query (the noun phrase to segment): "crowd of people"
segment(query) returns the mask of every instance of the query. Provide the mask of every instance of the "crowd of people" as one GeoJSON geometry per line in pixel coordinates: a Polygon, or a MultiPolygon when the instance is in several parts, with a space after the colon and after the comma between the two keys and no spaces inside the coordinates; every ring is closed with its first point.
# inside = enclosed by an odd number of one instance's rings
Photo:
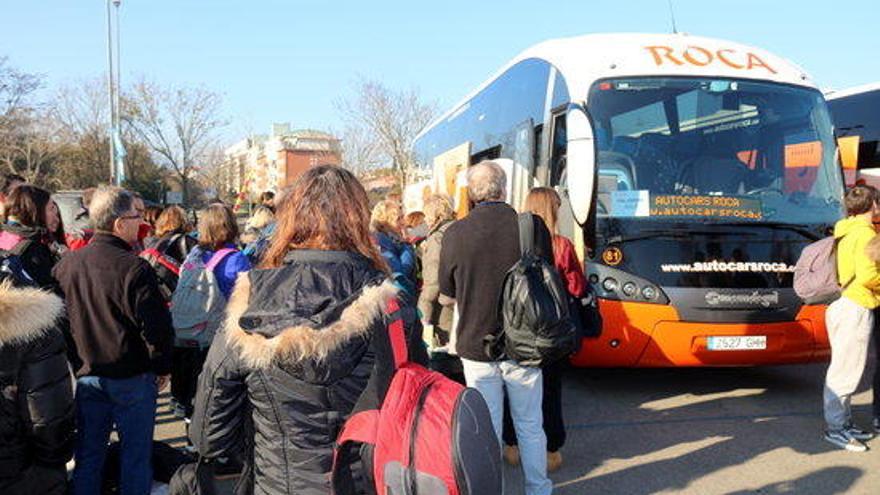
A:
{"type": "MultiPolygon", "coordinates": [[[[389,323],[382,310],[391,298],[409,310],[402,312],[410,361],[428,366],[483,393],[508,462],[523,465],[527,494],[551,493],[547,471],[559,468],[565,435],[561,404],[561,362],[543,370],[488,356],[482,340],[501,325],[495,306],[505,275],[520,256],[516,211],[505,203],[505,172],[491,161],[472,166],[467,179],[473,210],[464,220],[456,220],[451,199],[440,194],[425,198],[424,211],[404,212],[399,196],[391,195],[371,206],[363,186],[350,172],[335,166],[315,167],[277,197],[266,192],[241,231],[231,207],[218,202],[199,210],[193,223],[181,206],[150,207],[134,192],[104,185],[84,192],[76,227],[66,232],[50,192],[9,174],[3,183],[0,234],[0,368],[16,393],[3,395],[1,435],[15,441],[0,448],[0,490],[4,493],[67,493],[100,494],[112,430],[119,437],[120,494],[149,494],[154,477],[151,462],[157,396],[170,386],[172,411],[187,423],[189,446],[200,461],[180,469],[171,489],[194,493],[203,464],[240,471],[239,493],[327,493],[335,437],[362,393],[382,393],[377,362],[388,358],[374,338],[389,323]],[[453,315],[456,302],[460,315],[456,330],[453,315]],[[75,461],[69,480],[65,462],[75,461]]],[[[529,196],[538,255],[557,267],[571,296],[580,296],[587,285],[569,240],[555,233],[559,198],[552,189],[536,188],[529,196]]]]}
{"type": "MultiPolygon", "coordinates": [[[[66,231],[51,193],[8,174],[0,192],[0,410],[0,493],[101,493],[111,430],[119,436],[119,491],[124,494],[150,494],[157,395],[170,386],[173,412],[185,420],[195,463],[183,466],[172,481],[173,493],[199,493],[202,468],[224,466],[240,473],[237,493],[327,494],[337,435],[363,393],[381,397],[389,378],[382,365],[389,358],[384,307],[394,300],[401,310],[410,362],[423,364],[481,392],[506,461],[522,468],[526,494],[543,495],[553,490],[547,473],[561,467],[566,434],[562,405],[563,359],[536,368],[488,351],[486,343],[503,327],[497,301],[509,272],[522,256],[522,218],[532,233],[532,254],[554,268],[569,298],[576,301],[589,290],[571,240],[558,234],[559,195],[551,188],[536,187],[525,198],[525,218],[506,203],[506,172],[490,160],[467,169],[469,214],[458,220],[449,196],[427,196],[422,211],[406,213],[398,197],[390,196],[371,206],[364,187],[350,171],[334,166],[313,167],[277,197],[266,193],[241,232],[233,209],[217,201],[199,211],[193,224],[180,206],[147,207],[137,193],[105,185],[84,192],[81,217],[89,223],[66,231]],[[64,464],[76,460],[70,477],[64,464]]],[[[875,310],[880,304],[880,243],[870,222],[880,211],[880,196],[872,187],[857,186],[846,194],[847,218],[837,224],[838,269],[843,295],[827,311],[832,357],[825,386],[826,439],[847,450],[862,451],[871,434],[852,425],[849,402],[865,366],[875,310]]]]}

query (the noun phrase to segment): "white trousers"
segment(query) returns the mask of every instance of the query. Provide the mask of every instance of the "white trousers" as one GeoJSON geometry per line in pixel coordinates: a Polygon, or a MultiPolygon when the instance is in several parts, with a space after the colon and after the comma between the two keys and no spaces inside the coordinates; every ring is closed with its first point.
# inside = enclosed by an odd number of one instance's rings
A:
{"type": "Polygon", "coordinates": [[[826,312],[826,325],[831,347],[831,361],[827,371],[824,389],[824,414],[828,429],[834,431],[842,429],[851,422],[850,400],[860,381],[866,365],[867,357],[874,320],[873,311],[862,307],[846,297],[842,297],[829,306],[826,312]]]}
{"type": "Polygon", "coordinates": [[[542,406],[543,392],[542,369],[522,366],[511,360],[496,362],[481,362],[462,359],[463,370],[468,386],[477,389],[483,396],[488,406],[495,431],[500,445],[503,445],[502,433],[503,421],[504,394],[506,390],[512,418],[516,432],[525,482],[525,495],[549,495],[552,491],[552,484],[546,473],[546,436],[543,430],[543,419],[542,406]]]}

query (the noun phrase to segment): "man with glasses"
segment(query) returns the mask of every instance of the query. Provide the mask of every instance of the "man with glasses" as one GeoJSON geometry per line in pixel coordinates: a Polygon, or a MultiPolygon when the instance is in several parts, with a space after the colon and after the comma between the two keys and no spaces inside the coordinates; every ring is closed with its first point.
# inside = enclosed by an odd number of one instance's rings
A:
{"type": "Polygon", "coordinates": [[[94,238],[87,246],[66,256],[56,266],[54,273],[66,297],[71,330],[83,365],[77,370],[76,407],[78,427],[73,486],[73,494],[100,494],[102,473],[110,432],[115,423],[121,442],[121,494],[149,494],[152,481],[151,455],[157,393],[167,386],[169,380],[173,334],[170,315],[159,290],[155,274],[147,262],[137,256],[131,247],[137,243],[142,216],[136,209],[135,198],[130,192],[114,187],[102,187],[95,194],[90,205],[90,218],[95,230],[94,238]]]}

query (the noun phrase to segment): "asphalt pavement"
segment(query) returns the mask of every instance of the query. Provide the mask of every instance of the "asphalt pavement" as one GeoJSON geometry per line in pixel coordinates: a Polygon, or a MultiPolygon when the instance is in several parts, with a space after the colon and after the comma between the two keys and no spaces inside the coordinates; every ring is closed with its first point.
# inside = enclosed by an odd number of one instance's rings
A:
{"type": "MultiPolygon", "coordinates": [[[[617,370],[571,369],[564,384],[564,407],[569,428],[562,469],[552,475],[557,494],[728,494],[880,494],[880,439],[869,442],[870,452],[859,454],[842,451],[822,440],[821,391],[826,365],[747,368],[717,368],[617,370]]],[[[871,418],[869,373],[853,401],[855,421],[867,427],[871,418]]],[[[521,494],[518,469],[507,468],[508,494],[521,494]]]]}
{"type": "MultiPolygon", "coordinates": [[[[859,454],[842,451],[822,440],[821,390],[826,364],[751,368],[628,369],[572,369],[566,375],[563,400],[568,428],[563,467],[552,475],[556,494],[713,494],[733,495],[756,494],[880,494],[880,439],[869,442],[870,452],[859,454]]],[[[158,416],[157,437],[181,447],[185,442],[182,425],[172,418],[163,399],[158,416]]],[[[870,367],[853,402],[855,421],[868,427],[871,417],[870,367]]],[[[506,494],[522,494],[520,469],[506,466],[506,494]]]]}

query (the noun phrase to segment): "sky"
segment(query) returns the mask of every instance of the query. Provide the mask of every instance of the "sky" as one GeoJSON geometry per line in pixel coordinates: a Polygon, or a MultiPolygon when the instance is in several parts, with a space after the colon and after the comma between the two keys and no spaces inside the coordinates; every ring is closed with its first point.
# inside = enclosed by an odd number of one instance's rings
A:
{"type": "MultiPolygon", "coordinates": [[[[225,112],[231,124],[225,132],[229,143],[252,132],[267,133],[272,122],[290,122],[294,128],[343,129],[338,103],[353,94],[358,77],[372,78],[396,89],[417,88],[426,101],[435,101],[444,112],[526,47],[547,39],[599,32],[671,32],[668,0],[583,0],[577,1],[531,0],[353,1],[271,0],[121,0],[121,60],[123,84],[141,76],[163,83],[206,87],[223,95],[225,112]]],[[[736,1],[672,0],[679,31],[755,45],[798,63],[808,71],[822,88],[840,89],[880,80],[880,33],[877,0],[822,1],[812,0],[742,0],[736,1]]],[[[106,4],[104,0],[0,0],[0,56],[6,55],[17,69],[45,75],[47,92],[58,85],[100,77],[107,68],[106,4]]]]}

